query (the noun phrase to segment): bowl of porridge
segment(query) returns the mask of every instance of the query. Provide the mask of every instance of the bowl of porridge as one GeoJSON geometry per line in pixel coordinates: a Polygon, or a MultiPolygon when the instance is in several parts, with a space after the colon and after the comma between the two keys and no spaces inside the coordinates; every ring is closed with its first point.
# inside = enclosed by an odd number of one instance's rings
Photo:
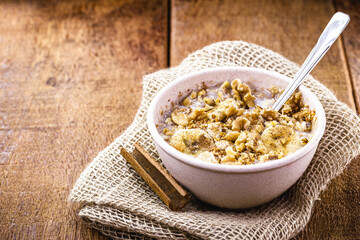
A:
{"type": "Polygon", "coordinates": [[[272,200],[290,188],[304,173],[314,155],[319,142],[324,132],[326,121],[324,111],[320,102],[310,90],[302,85],[290,98],[278,112],[271,107],[292,79],[282,75],[262,69],[242,67],[224,67],[200,71],[182,77],[172,82],[159,91],[149,106],[147,117],[148,128],[154,140],[159,155],[165,166],[175,179],[201,200],[216,206],[233,209],[253,207],[272,200]]]}

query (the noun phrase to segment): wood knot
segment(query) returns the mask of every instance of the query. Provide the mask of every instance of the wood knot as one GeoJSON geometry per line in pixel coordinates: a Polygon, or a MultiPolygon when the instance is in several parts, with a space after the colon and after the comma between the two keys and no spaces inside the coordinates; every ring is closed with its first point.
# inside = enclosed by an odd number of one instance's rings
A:
{"type": "Polygon", "coordinates": [[[46,84],[51,86],[54,87],[56,86],[56,79],[53,77],[51,77],[47,79],[46,84]]]}

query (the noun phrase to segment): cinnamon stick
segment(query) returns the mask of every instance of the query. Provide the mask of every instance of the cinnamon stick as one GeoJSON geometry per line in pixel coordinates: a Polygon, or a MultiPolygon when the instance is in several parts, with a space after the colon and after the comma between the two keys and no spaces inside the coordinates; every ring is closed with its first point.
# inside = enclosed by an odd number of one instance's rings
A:
{"type": "Polygon", "coordinates": [[[147,183],[152,189],[169,208],[174,211],[179,211],[189,202],[190,198],[189,194],[186,192],[182,186],[178,184],[174,178],[157,162],[137,143],[134,143],[135,148],[131,154],[121,147],[121,154],[132,166],[147,183]]]}

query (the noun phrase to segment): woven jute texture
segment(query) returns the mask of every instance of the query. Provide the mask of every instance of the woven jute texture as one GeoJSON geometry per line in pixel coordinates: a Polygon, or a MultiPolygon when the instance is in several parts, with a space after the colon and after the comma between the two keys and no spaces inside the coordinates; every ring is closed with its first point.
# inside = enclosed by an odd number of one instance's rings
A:
{"type": "Polygon", "coordinates": [[[297,72],[298,66],[280,55],[262,47],[241,41],[225,41],[210,45],[188,56],[179,66],[153,73],[143,78],[143,93],[141,105],[133,122],[127,130],[93,160],[81,175],[74,187],[69,197],[70,201],[83,203],[79,215],[92,226],[110,237],[121,239],[279,239],[287,239],[294,236],[304,228],[310,217],[314,202],[330,180],[342,172],[345,167],[360,152],[360,120],[355,113],[344,104],[338,101],[332,92],[310,76],[306,80],[304,84],[319,98],[326,112],[327,124],[325,132],[314,158],[303,176],[285,193],[276,199],[259,207],[247,210],[232,211],[220,209],[204,204],[193,197],[189,205],[179,212],[170,211],[131,167],[126,162],[120,154],[121,145],[129,151],[133,151],[133,142],[138,141],[157,161],[161,161],[158,156],[152,139],[146,125],[146,114],[149,103],[156,93],[165,85],[183,75],[204,69],[222,66],[246,66],[266,69],[291,77],[297,72]]]}

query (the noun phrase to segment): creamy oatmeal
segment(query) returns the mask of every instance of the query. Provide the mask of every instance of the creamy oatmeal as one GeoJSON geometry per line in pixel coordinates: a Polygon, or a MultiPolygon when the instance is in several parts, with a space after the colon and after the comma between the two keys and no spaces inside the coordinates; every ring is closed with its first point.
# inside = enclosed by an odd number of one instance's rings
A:
{"type": "Polygon", "coordinates": [[[211,88],[201,87],[196,91],[192,92],[169,110],[165,112],[163,121],[157,125],[159,131],[162,136],[171,146],[184,153],[205,161],[222,164],[235,165],[246,165],[279,159],[296,151],[305,145],[311,137],[310,133],[315,119],[315,112],[303,103],[301,92],[295,92],[278,113],[270,107],[280,95],[283,90],[274,86],[268,89],[255,89],[235,78],[231,83],[227,81],[220,85],[211,88]],[[262,108],[257,105],[268,106],[262,108]]]}

